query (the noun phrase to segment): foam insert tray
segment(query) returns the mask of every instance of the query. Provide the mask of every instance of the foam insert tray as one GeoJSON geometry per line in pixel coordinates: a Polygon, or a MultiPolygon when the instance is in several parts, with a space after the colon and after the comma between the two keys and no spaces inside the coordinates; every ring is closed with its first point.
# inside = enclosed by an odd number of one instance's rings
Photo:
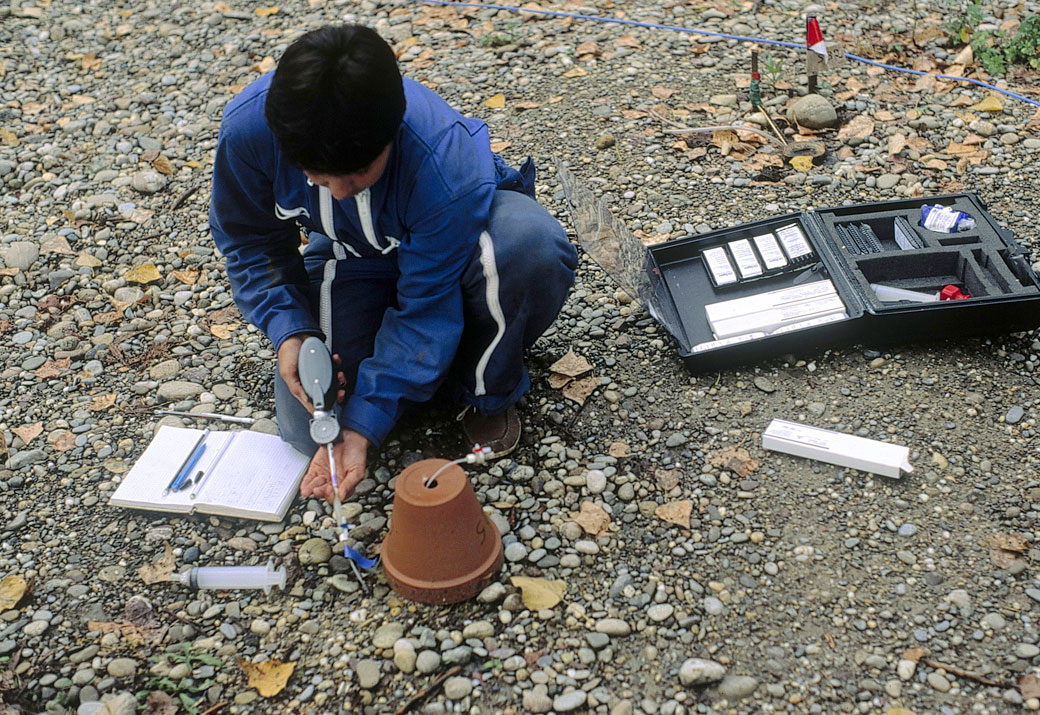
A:
{"type": "Polygon", "coordinates": [[[690,369],[716,369],[815,346],[826,347],[849,342],[867,342],[874,345],[1032,329],[1040,325],[1040,281],[1013,236],[996,224],[978,197],[968,193],[828,208],[765,219],[650,247],[648,268],[663,286],[655,312],[669,317],[666,325],[680,344],[680,354],[690,369]],[[705,305],[824,279],[830,279],[846,307],[846,319],[781,334],[772,334],[741,342],[718,345],[704,311],[705,305]],[[793,224],[799,225],[815,252],[817,258],[801,269],[770,274],[718,287],[711,281],[702,251],[793,224]],[[973,297],[963,300],[926,303],[881,303],[873,292],[871,282],[933,294],[952,283],[973,297]],[[919,225],[922,205],[946,205],[974,216],[976,224],[972,230],[953,234],[934,233],[919,225]],[[865,253],[843,242],[840,227],[868,225],[877,239],[879,251],[865,253]],[[920,239],[921,248],[902,249],[895,237],[894,218],[903,217],[920,239]]]}

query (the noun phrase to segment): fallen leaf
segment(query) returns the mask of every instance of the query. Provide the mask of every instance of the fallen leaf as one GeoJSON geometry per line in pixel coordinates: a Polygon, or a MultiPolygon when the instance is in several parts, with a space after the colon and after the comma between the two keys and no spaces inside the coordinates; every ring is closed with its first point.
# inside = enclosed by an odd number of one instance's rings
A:
{"type": "Polygon", "coordinates": [[[161,276],[156,266],[152,264],[146,263],[131,268],[123,277],[126,281],[135,283],[146,284],[160,280],[161,276]]]}
{"type": "Polygon", "coordinates": [[[513,105],[514,109],[521,110],[529,110],[538,108],[543,105],[539,102],[527,100],[516,103],[513,105]]]}
{"type": "Polygon", "coordinates": [[[575,51],[575,56],[592,55],[596,55],[601,54],[595,41],[587,41],[578,45],[575,51]]]}
{"type": "Polygon", "coordinates": [[[265,7],[260,7],[256,8],[254,12],[257,16],[262,18],[271,16],[278,13],[280,8],[277,6],[269,6],[265,7]]]}
{"type": "Polygon", "coordinates": [[[214,4],[214,11],[222,14],[226,14],[232,12],[232,8],[226,3],[222,2],[218,2],[214,4]]]}
{"type": "Polygon", "coordinates": [[[47,441],[55,451],[63,452],[73,450],[76,446],[76,435],[68,430],[59,430],[49,435],[47,441]]]}
{"type": "Polygon", "coordinates": [[[976,111],[997,112],[1001,112],[1003,109],[1003,104],[997,95],[990,95],[976,104],[970,106],[969,108],[976,111]]]}
{"type": "Polygon", "coordinates": [[[616,39],[613,44],[618,47],[624,47],[636,49],[642,48],[641,46],[634,36],[628,35],[616,39]]]}
{"type": "Polygon", "coordinates": [[[989,548],[990,556],[991,560],[996,567],[1002,570],[1009,570],[1017,564],[1026,564],[1026,561],[1017,554],[1013,552],[997,548],[989,548]]]}
{"type": "Polygon", "coordinates": [[[152,163],[153,168],[160,174],[171,175],[174,173],[174,169],[169,159],[163,155],[159,155],[152,163]]]}
{"type": "Polygon", "coordinates": [[[87,628],[89,632],[103,633],[117,632],[130,644],[135,646],[146,645],[154,645],[162,641],[166,632],[166,628],[140,627],[126,621],[116,622],[88,621],[87,628]]]}
{"type": "Polygon", "coordinates": [[[567,587],[565,581],[551,581],[541,578],[515,576],[510,578],[512,585],[521,589],[521,598],[526,608],[532,611],[539,611],[553,608],[561,601],[566,592],[567,587]]]}
{"type": "Polygon", "coordinates": [[[172,549],[168,543],[165,543],[164,553],[159,559],[152,563],[143,565],[138,569],[138,573],[144,583],[150,585],[156,583],[175,580],[172,576],[175,564],[175,556],[172,549]]]}
{"type": "Polygon", "coordinates": [[[0,432],[0,456],[6,455],[8,450],[7,447],[6,438],[2,432],[0,432]]]}
{"type": "Polygon", "coordinates": [[[176,270],[171,273],[175,279],[189,286],[194,285],[199,276],[199,270],[176,270]]]}
{"type": "Polygon", "coordinates": [[[29,590],[29,584],[21,575],[13,574],[4,578],[0,583],[0,611],[6,611],[15,608],[29,590]]]}
{"type": "Polygon", "coordinates": [[[71,362],[71,358],[63,358],[55,360],[49,360],[34,371],[34,375],[38,378],[43,379],[47,379],[57,377],[63,375],[69,367],[71,362]]]}
{"type": "Polygon", "coordinates": [[[1027,673],[1019,676],[1018,683],[1021,694],[1024,699],[1036,698],[1040,698],[1040,676],[1034,673],[1027,673]]]}
{"type": "Polygon", "coordinates": [[[176,715],[179,709],[178,703],[169,695],[162,691],[152,691],[147,697],[145,704],[146,706],[140,715],[176,715]]]}
{"type": "Polygon", "coordinates": [[[89,405],[89,409],[92,411],[100,411],[108,409],[114,405],[117,397],[115,393],[107,393],[94,398],[89,405]]]}
{"type": "Polygon", "coordinates": [[[511,141],[500,141],[498,142],[491,142],[490,147],[492,151],[497,154],[502,152],[510,146],[511,146],[511,141]]]}
{"type": "Polygon", "coordinates": [[[262,73],[267,73],[275,69],[276,65],[275,60],[269,56],[265,56],[255,67],[256,70],[262,73]]]}
{"type": "Polygon", "coordinates": [[[40,249],[40,253],[55,253],[67,255],[74,255],[75,253],[64,236],[59,235],[46,238],[41,242],[40,249]]]}
{"type": "Polygon", "coordinates": [[[907,146],[907,139],[905,135],[901,134],[894,134],[889,137],[887,149],[889,156],[894,156],[900,153],[907,146]]]}
{"type": "Polygon", "coordinates": [[[235,323],[230,324],[210,325],[210,333],[215,337],[222,340],[225,340],[230,338],[233,331],[239,326],[235,323]]]}
{"type": "Polygon", "coordinates": [[[42,422],[37,422],[31,424],[13,428],[11,431],[21,439],[23,443],[27,445],[42,432],[42,422]]]}
{"type": "Polygon", "coordinates": [[[551,372],[561,374],[570,377],[578,377],[590,371],[594,367],[583,357],[578,355],[569,349],[568,353],[558,360],[549,368],[551,372]]]}
{"type": "Polygon", "coordinates": [[[551,373],[547,379],[547,380],[551,388],[555,389],[559,389],[571,382],[575,378],[557,373],[551,373]]]}
{"type": "Polygon", "coordinates": [[[249,686],[255,688],[262,697],[273,697],[282,691],[285,687],[296,666],[296,662],[283,662],[276,660],[271,660],[259,663],[253,663],[243,660],[238,660],[238,664],[247,677],[249,686]]]}
{"type": "Polygon", "coordinates": [[[692,502],[688,500],[679,500],[681,501],[670,502],[659,506],[655,509],[655,513],[658,518],[662,520],[682,527],[688,529],[690,528],[690,516],[692,512],[692,502]]]}
{"type": "Polygon", "coordinates": [[[992,548],[996,548],[1014,552],[1023,553],[1029,550],[1030,546],[1029,541],[1022,534],[998,532],[987,536],[987,544],[992,548]]]}
{"type": "Polygon", "coordinates": [[[572,78],[583,77],[588,74],[585,70],[580,67],[575,67],[570,70],[564,73],[563,76],[567,78],[572,78]]]}
{"type": "Polygon", "coordinates": [[[102,266],[102,261],[94,256],[85,252],[80,253],[75,262],[75,265],[81,267],[89,267],[94,268],[102,266]]]}
{"type": "Polygon", "coordinates": [[[563,396],[581,405],[583,405],[588,397],[597,389],[600,383],[599,378],[593,377],[588,377],[580,379],[574,380],[566,385],[562,391],[563,396]]]}
{"type": "Polygon", "coordinates": [[[612,443],[608,449],[608,455],[615,458],[622,458],[630,456],[630,446],[626,443],[621,441],[617,441],[612,443]]]}
{"type": "Polygon", "coordinates": [[[5,127],[0,128],[0,137],[7,146],[19,146],[19,141],[16,135],[10,130],[5,127]]]}
{"type": "Polygon", "coordinates": [[[810,171],[813,165],[811,156],[798,155],[791,158],[790,161],[791,166],[797,171],[806,172],[810,171]]]}
{"type": "Polygon", "coordinates": [[[504,94],[498,93],[484,101],[484,105],[493,109],[499,109],[504,108],[506,103],[504,94]]]}
{"type": "Polygon", "coordinates": [[[580,507],[580,511],[570,513],[570,520],[578,524],[588,534],[598,537],[606,533],[611,522],[609,515],[600,507],[589,501],[583,501],[580,507]]]}
{"type": "Polygon", "coordinates": [[[660,99],[667,99],[677,92],[679,90],[659,86],[655,86],[650,90],[653,96],[660,99]]]}
{"type": "Polygon", "coordinates": [[[661,489],[667,492],[679,485],[679,475],[678,470],[667,470],[660,468],[656,468],[654,475],[658,485],[661,489]]]}
{"type": "Polygon", "coordinates": [[[874,120],[865,115],[859,115],[855,117],[839,130],[837,138],[842,140],[854,137],[857,138],[865,138],[869,136],[873,133],[875,126],[874,120]]]}
{"type": "Polygon", "coordinates": [[[915,663],[919,662],[921,658],[928,654],[928,650],[923,647],[916,647],[903,651],[900,655],[900,660],[909,660],[915,663]]]}
{"type": "Polygon", "coordinates": [[[724,156],[732,149],[739,141],[734,131],[727,130],[717,130],[712,133],[711,143],[719,148],[724,156]]]}
{"type": "Polygon", "coordinates": [[[751,457],[748,451],[743,448],[727,448],[710,453],[707,457],[707,462],[713,466],[721,467],[733,472],[740,477],[745,477],[759,467],[759,462],[751,457]]]}

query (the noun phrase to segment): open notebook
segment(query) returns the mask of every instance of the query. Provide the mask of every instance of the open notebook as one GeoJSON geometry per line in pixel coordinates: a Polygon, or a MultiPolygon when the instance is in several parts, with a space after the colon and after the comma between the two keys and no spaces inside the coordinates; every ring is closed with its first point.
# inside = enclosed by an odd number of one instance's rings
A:
{"type": "Polygon", "coordinates": [[[203,434],[202,430],[172,427],[163,425],[109,500],[109,505],[178,513],[202,513],[280,522],[297,493],[299,484],[310,460],[276,436],[252,431],[210,431],[205,440],[205,449],[192,471],[204,473],[200,488],[192,484],[186,488],[163,495],[172,478],[203,434]]]}

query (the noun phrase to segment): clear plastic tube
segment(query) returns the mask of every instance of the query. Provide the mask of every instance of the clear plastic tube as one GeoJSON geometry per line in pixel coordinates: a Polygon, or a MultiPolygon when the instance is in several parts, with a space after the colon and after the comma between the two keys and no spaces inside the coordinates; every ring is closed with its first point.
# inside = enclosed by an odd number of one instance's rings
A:
{"type": "Polygon", "coordinates": [[[195,589],[218,589],[229,590],[262,589],[267,593],[273,585],[284,590],[286,582],[286,571],[284,566],[275,569],[272,560],[265,566],[196,567],[195,566],[179,574],[180,583],[195,589]]]}

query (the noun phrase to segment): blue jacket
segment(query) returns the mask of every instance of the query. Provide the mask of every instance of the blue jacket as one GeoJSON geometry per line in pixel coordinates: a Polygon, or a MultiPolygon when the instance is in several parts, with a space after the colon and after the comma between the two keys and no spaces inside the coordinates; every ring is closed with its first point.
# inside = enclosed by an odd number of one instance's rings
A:
{"type": "MultiPolygon", "coordinates": [[[[245,318],[265,333],[277,349],[287,337],[304,332],[323,333],[308,302],[308,280],[300,252],[300,226],[339,241],[350,255],[396,257],[398,306],[386,312],[371,356],[360,364],[355,390],[341,413],[341,426],[358,431],[378,446],[390,431],[402,400],[421,402],[430,399],[453,360],[463,329],[461,274],[487,225],[492,196],[503,178],[497,158],[490,150],[487,126],[481,120],[463,117],[433,92],[416,82],[405,80],[406,111],[381,180],[359,196],[336,202],[327,189],[310,184],[301,170],[284,159],[263,115],[270,74],[249,85],[225,109],[215,160],[210,216],[213,238],[224,256],[235,300],[245,318]]],[[[517,182],[515,169],[508,179],[517,182]]]]}

